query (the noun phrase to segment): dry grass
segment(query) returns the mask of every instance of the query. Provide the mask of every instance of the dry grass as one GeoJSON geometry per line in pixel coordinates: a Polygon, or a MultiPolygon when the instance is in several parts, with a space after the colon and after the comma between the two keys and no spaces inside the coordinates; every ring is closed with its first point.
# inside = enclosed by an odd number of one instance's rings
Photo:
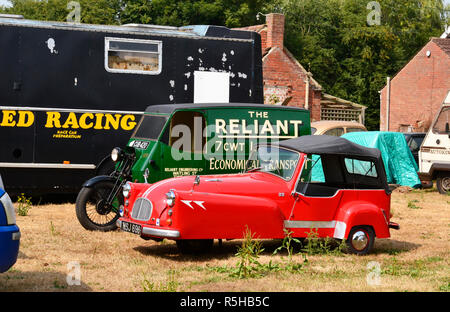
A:
{"type": "MultiPolygon", "coordinates": [[[[258,278],[241,279],[233,278],[219,268],[234,267],[238,260],[234,255],[241,241],[224,242],[222,247],[216,245],[209,254],[197,257],[180,255],[174,243],[170,241],[159,243],[143,240],[136,236],[118,231],[106,233],[90,232],[83,229],[76,218],[73,204],[33,206],[26,216],[18,216],[18,224],[22,232],[21,248],[18,261],[10,271],[0,275],[0,291],[207,291],[419,291],[449,291],[450,275],[449,269],[450,209],[450,196],[440,195],[436,191],[424,190],[404,193],[395,190],[392,196],[393,221],[400,223],[401,231],[391,230],[391,239],[376,240],[374,251],[371,255],[361,257],[345,254],[341,255],[323,254],[307,256],[308,261],[296,274],[285,270],[271,272],[258,278]],[[74,261],[81,264],[81,286],[69,286],[66,281],[68,270],[67,264],[74,261]],[[371,285],[366,281],[369,271],[367,265],[373,261],[378,262],[381,273],[378,285],[371,285]]],[[[281,263],[286,260],[286,254],[271,255],[279,245],[280,241],[263,241],[265,250],[258,260],[262,263],[281,263]]],[[[295,254],[294,260],[303,263],[303,257],[295,254]]]]}

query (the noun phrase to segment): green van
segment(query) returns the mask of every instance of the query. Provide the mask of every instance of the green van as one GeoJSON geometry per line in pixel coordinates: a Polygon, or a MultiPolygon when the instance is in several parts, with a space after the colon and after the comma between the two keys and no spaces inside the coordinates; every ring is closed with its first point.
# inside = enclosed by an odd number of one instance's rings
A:
{"type": "Polygon", "coordinates": [[[122,188],[126,181],[152,183],[169,178],[186,175],[203,175],[241,172],[245,170],[250,151],[258,144],[278,141],[311,134],[309,110],[293,107],[257,104],[224,103],[226,104],[179,104],[148,106],[126,147],[113,149],[110,161],[114,161],[115,169],[111,174],[97,176],[85,182],[77,198],[76,205],[77,218],[85,229],[107,231],[117,228],[115,224],[120,214],[120,207],[123,203],[122,188]]]}

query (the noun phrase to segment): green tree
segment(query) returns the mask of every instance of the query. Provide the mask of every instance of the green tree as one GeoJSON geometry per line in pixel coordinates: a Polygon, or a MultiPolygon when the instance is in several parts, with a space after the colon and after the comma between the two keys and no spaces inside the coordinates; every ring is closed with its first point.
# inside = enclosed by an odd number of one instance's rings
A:
{"type": "MultiPolygon", "coordinates": [[[[28,19],[54,21],[66,21],[68,15],[72,9],[68,5],[70,1],[66,0],[49,0],[45,1],[35,0],[10,0],[12,7],[0,9],[0,12],[11,14],[18,14],[23,16],[28,19]]],[[[89,24],[118,24],[117,13],[120,8],[120,0],[77,0],[81,8],[81,22],[89,24]]]]}
{"type": "Polygon", "coordinates": [[[379,91],[384,85],[387,76],[392,76],[404,66],[432,36],[438,36],[444,31],[445,15],[442,0],[379,0],[380,8],[380,23],[372,25],[368,21],[368,15],[373,8],[367,8],[369,1],[351,0],[277,0],[265,8],[270,11],[276,11],[284,13],[286,17],[286,46],[304,66],[314,74],[314,78],[320,82],[326,92],[367,106],[366,124],[371,131],[379,128],[379,91]]]}
{"type": "MultiPolygon", "coordinates": [[[[306,68],[313,73],[326,92],[367,106],[366,115],[366,124],[371,131],[379,128],[379,91],[385,85],[386,77],[395,75],[433,36],[439,36],[444,30],[445,23],[450,24],[450,7],[445,8],[442,0],[377,0],[380,7],[379,23],[368,23],[368,16],[374,8],[368,7],[370,0],[178,0],[78,0],[81,6],[81,23],[116,24],[134,23],[179,26],[207,24],[240,27],[263,23],[255,18],[258,13],[282,12],[286,17],[285,45],[306,68]]],[[[0,8],[1,13],[22,14],[26,19],[65,21],[70,11],[67,7],[69,0],[11,0],[13,8],[0,8]]]]}

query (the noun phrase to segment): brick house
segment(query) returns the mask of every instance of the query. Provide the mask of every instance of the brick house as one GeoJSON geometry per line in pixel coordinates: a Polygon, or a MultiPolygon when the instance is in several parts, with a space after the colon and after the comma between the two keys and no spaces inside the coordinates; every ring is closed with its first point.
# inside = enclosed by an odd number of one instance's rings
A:
{"type": "Polygon", "coordinates": [[[314,79],[312,74],[306,70],[284,46],[284,34],[285,16],[282,14],[273,13],[265,15],[267,23],[260,25],[256,25],[237,29],[254,31],[259,33],[261,38],[263,61],[264,99],[265,104],[296,106],[309,109],[311,113],[311,120],[315,121],[323,119],[364,121],[364,111],[365,107],[339,98],[324,94],[321,85],[314,79]]]}
{"type": "Polygon", "coordinates": [[[380,92],[380,130],[387,131],[414,132],[423,132],[427,131],[431,124],[447,93],[450,89],[450,37],[446,33],[440,38],[432,38],[399,72],[391,79],[387,78],[387,83],[380,92]]]}

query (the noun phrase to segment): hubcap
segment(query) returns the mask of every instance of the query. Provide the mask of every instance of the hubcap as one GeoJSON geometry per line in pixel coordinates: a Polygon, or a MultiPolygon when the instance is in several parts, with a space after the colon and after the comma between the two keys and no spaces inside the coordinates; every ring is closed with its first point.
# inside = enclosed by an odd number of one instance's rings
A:
{"type": "Polygon", "coordinates": [[[367,246],[369,241],[367,234],[363,231],[358,231],[354,233],[351,240],[352,245],[356,250],[360,251],[364,250],[367,246]]]}
{"type": "Polygon", "coordinates": [[[445,192],[450,191],[450,177],[446,177],[442,179],[441,183],[442,187],[444,190],[445,192]]]}
{"type": "Polygon", "coordinates": [[[107,205],[106,201],[102,199],[103,200],[98,201],[96,206],[96,210],[98,214],[102,215],[106,215],[111,211],[111,207],[108,205],[107,205]]]}

